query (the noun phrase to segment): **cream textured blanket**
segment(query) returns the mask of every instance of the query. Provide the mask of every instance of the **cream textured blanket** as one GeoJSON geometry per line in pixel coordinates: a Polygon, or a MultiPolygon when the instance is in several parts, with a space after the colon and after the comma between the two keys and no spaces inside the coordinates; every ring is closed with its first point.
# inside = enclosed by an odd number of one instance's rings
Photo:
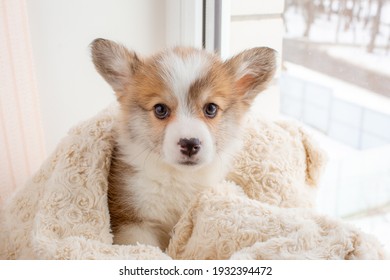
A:
{"type": "Polygon", "coordinates": [[[163,252],[157,248],[145,245],[127,246],[113,245],[107,203],[107,177],[113,145],[113,125],[117,108],[111,107],[95,117],[77,126],[70,131],[32,179],[11,198],[0,213],[0,259],[219,259],[380,259],[386,257],[381,246],[376,239],[342,222],[316,214],[313,209],[316,186],[325,158],[312,141],[298,126],[288,123],[250,119],[246,130],[244,150],[236,159],[233,171],[229,174],[227,181],[195,198],[175,228],[167,251],[163,252]]]}

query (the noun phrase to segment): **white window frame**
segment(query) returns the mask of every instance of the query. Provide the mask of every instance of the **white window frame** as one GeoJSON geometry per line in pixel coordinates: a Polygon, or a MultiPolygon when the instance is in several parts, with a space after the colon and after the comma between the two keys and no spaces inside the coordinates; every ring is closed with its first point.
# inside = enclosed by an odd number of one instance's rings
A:
{"type": "Polygon", "coordinates": [[[166,35],[167,45],[170,46],[180,45],[200,48],[202,47],[203,29],[203,1],[195,0],[166,0],[166,19],[167,23],[166,30],[166,35]]]}
{"type": "Polygon", "coordinates": [[[167,46],[178,45],[190,46],[200,48],[204,47],[206,50],[218,52],[223,58],[229,57],[230,35],[230,1],[216,0],[167,0],[166,11],[167,24],[166,29],[167,46]]]}
{"type": "Polygon", "coordinates": [[[222,58],[227,58],[230,54],[230,32],[231,10],[230,1],[216,0],[204,0],[205,9],[204,7],[205,20],[204,25],[205,23],[205,43],[205,48],[210,51],[215,51],[219,53],[222,58]]]}

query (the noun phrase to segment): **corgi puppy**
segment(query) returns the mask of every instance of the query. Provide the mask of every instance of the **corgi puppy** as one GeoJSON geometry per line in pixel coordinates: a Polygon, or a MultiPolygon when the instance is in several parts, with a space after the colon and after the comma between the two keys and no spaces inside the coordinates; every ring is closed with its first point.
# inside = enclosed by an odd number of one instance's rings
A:
{"type": "Polygon", "coordinates": [[[152,56],[143,58],[119,44],[105,39],[96,39],[91,44],[92,59],[97,70],[113,89],[120,105],[120,115],[116,124],[116,141],[109,174],[108,199],[111,224],[115,244],[134,244],[141,243],[157,246],[164,250],[168,245],[171,231],[193,198],[204,189],[214,187],[223,180],[227,174],[231,160],[240,147],[240,140],[243,118],[257,94],[265,89],[275,73],[275,51],[264,47],[246,50],[226,61],[222,61],[218,56],[199,49],[179,47],[163,51],[152,56]]]}

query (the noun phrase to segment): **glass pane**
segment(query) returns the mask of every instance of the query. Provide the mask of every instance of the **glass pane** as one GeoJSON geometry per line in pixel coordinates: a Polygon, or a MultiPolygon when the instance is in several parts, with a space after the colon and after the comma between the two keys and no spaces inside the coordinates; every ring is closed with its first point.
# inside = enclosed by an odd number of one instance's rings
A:
{"type": "Polygon", "coordinates": [[[390,0],[287,0],[285,4],[284,20],[285,30],[283,45],[282,73],[280,78],[281,96],[281,112],[284,116],[300,120],[317,138],[328,154],[329,160],[318,196],[318,204],[321,212],[341,217],[354,223],[368,232],[372,232],[390,245],[390,0]]]}

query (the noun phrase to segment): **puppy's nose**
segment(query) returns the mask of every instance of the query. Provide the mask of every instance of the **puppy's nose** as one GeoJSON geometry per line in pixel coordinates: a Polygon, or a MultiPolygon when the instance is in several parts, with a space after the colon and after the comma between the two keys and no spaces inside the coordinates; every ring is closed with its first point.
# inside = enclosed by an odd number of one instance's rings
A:
{"type": "Polygon", "coordinates": [[[189,139],[185,138],[181,138],[178,143],[179,146],[180,144],[180,150],[182,154],[187,156],[190,157],[193,155],[197,154],[201,147],[201,144],[199,140],[200,139],[194,138],[189,139]]]}

